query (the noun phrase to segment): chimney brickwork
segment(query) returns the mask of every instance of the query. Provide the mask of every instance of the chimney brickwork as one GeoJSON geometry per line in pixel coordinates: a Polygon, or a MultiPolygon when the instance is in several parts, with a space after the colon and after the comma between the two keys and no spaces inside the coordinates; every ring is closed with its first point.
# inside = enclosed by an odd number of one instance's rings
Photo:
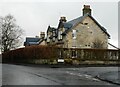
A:
{"type": "Polygon", "coordinates": [[[40,38],[45,38],[45,32],[41,32],[40,34],[40,38]]]}
{"type": "Polygon", "coordinates": [[[64,16],[60,18],[60,22],[66,22],[66,20],[67,22],[66,17],[65,18],[64,16]]]}
{"type": "Polygon", "coordinates": [[[83,12],[83,17],[86,13],[87,14],[91,15],[91,12],[90,5],[84,5],[83,12]]]}

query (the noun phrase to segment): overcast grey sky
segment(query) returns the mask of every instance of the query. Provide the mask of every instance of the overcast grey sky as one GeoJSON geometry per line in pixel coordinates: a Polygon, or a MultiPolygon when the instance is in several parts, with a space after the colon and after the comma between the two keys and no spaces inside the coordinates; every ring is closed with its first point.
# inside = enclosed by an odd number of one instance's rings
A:
{"type": "Polygon", "coordinates": [[[117,46],[118,44],[118,2],[107,2],[109,1],[103,2],[89,2],[84,2],[86,1],[82,2],[81,0],[78,0],[70,2],[69,1],[63,2],[56,2],[53,0],[52,0],[52,2],[45,1],[47,2],[41,2],[37,0],[37,1],[32,0],[24,2],[25,1],[20,1],[18,0],[18,2],[13,0],[12,2],[4,0],[6,1],[0,4],[0,16],[4,16],[8,14],[9,14],[13,15],[16,19],[17,20],[17,24],[21,26],[21,28],[25,30],[25,33],[24,38],[28,36],[32,36],[33,37],[37,35],[42,31],[46,32],[48,26],[50,25],[54,27],[57,27],[59,20],[61,16],[65,16],[67,19],[67,21],[69,21],[80,16],[82,16],[82,9],[84,4],[92,6],[91,7],[92,11],[92,15],[102,26],[106,28],[108,32],[111,36],[110,42],[115,45],[117,46]]]}

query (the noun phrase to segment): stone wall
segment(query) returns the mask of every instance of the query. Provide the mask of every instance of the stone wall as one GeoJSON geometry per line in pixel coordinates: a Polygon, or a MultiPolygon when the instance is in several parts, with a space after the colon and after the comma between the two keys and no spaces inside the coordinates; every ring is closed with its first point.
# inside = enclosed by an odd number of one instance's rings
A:
{"type": "Polygon", "coordinates": [[[74,45],[76,45],[76,47],[81,48],[93,48],[93,42],[98,41],[98,42],[103,44],[103,48],[107,48],[108,46],[108,37],[100,28],[90,17],[86,17],[83,21],[72,28],[63,39],[64,43],[65,41],[64,47],[68,47],[70,48],[74,45]],[[74,40],[73,41],[72,34],[72,30],[76,30],[77,34],[77,38],[74,40]]]}

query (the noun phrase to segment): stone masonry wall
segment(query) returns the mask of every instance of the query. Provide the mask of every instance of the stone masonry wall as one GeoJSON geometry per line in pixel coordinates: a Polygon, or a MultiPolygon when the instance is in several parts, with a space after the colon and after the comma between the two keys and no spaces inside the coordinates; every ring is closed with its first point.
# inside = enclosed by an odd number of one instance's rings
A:
{"type": "Polygon", "coordinates": [[[103,47],[106,48],[108,47],[108,43],[107,45],[108,41],[108,37],[100,28],[90,17],[86,17],[82,22],[82,23],[77,24],[74,28],[69,31],[67,35],[63,38],[64,43],[65,41],[64,47],[68,47],[70,48],[74,45],[79,48],[92,48],[93,46],[93,42],[97,40],[98,42],[99,40],[99,42],[104,44],[103,47]],[[76,30],[77,34],[77,36],[76,40],[73,40],[72,37],[72,30],[76,30]]]}

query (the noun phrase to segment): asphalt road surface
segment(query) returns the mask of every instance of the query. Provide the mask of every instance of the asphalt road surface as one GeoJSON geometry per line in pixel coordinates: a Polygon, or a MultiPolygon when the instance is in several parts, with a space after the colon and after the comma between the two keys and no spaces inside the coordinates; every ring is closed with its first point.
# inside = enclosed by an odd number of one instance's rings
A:
{"type": "Polygon", "coordinates": [[[117,71],[118,69],[118,67],[89,67],[73,68],[43,68],[32,66],[13,65],[9,64],[3,64],[2,67],[2,85],[112,85],[116,87],[119,87],[119,85],[118,85],[104,81],[101,80],[96,78],[96,76],[102,73],[113,71],[117,71]]]}

